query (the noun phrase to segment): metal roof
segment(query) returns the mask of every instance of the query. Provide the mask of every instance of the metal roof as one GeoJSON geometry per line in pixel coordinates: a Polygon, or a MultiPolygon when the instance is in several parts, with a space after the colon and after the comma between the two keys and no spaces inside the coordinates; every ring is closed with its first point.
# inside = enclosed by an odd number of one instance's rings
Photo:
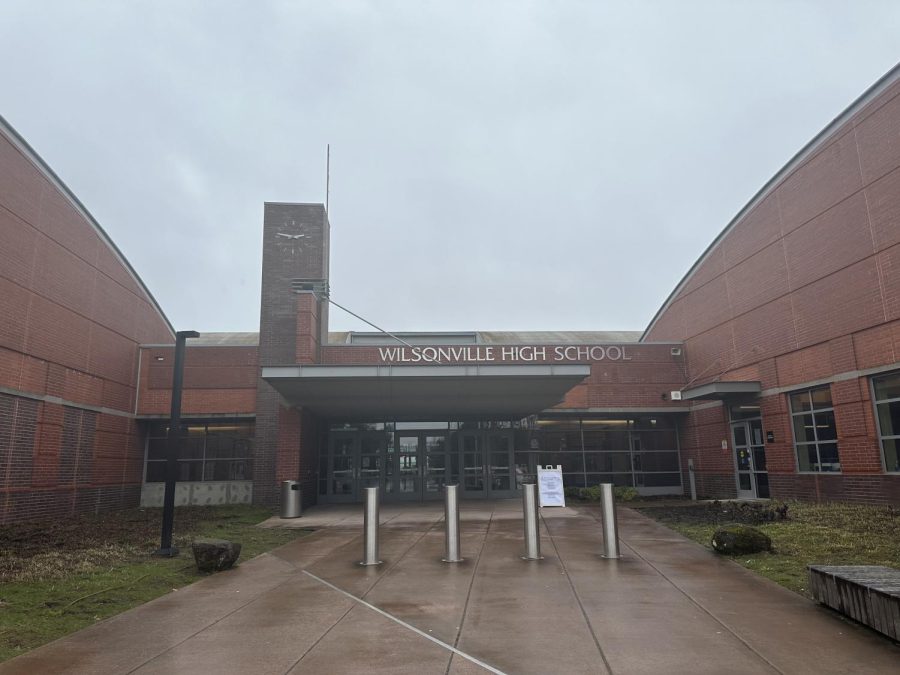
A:
{"type": "MultiPolygon", "coordinates": [[[[454,344],[587,344],[630,343],[638,342],[641,332],[637,331],[439,331],[400,332],[396,330],[393,334],[405,341],[415,345],[454,344]]],[[[396,339],[384,333],[354,331],[329,333],[329,344],[397,344],[396,339]]]]}
{"type": "Polygon", "coordinates": [[[642,331],[491,331],[489,332],[478,332],[479,341],[484,343],[505,344],[517,344],[521,343],[534,344],[541,344],[564,343],[568,344],[615,343],[635,343],[639,341],[642,331]]]}
{"type": "Polygon", "coordinates": [[[190,347],[197,346],[258,346],[259,340],[259,332],[217,332],[205,333],[201,332],[199,338],[192,339],[186,344],[190,347]]]}
{"type": "MultiPolygon", "coordinates": [[[[641,331],[479,331],[468,333],[453,333],[452,335],[473,334],[478,344],[592,344],[637,343],[641,335],[641,331]]],[[[259,332],[201,332],[200,337],[189,341],[187,346],[257,346],[259,341],[259,332]]],[[[412,338],[412,344],[443,344],[441,336],[452,334],[445,332],[404,332],[398,333],[403,339],[412,338]]],[[[329,346],[347,346],[353,344],[347,340],[351,334],[347,332],[329,332],[329,346]]],[[[392,339],[385,335],[385,340],[393,344],[392,339]]]]}

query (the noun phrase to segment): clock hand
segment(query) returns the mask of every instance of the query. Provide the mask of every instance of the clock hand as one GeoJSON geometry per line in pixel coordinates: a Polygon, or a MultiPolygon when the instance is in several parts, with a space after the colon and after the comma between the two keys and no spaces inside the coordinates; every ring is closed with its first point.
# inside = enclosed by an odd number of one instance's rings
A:
{"type": "Polygon", "coordinates": [[[275,235],[279,237],[289,238],[289,239],[293,238],[292,235],[284,233],[280,233],[280,232],[275,235]]]}

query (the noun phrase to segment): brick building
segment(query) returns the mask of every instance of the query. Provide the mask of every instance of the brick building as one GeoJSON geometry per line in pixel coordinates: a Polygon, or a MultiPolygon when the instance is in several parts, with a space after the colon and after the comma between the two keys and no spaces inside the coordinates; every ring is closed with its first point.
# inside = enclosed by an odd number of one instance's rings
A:
{"type": "Polygon", "coordinates": [[[734,495],[736,467],[733,446],[744,439],[745,456],[739,458],[738,493],[750,496],[759,491],[753,468],[766,466],[765,489],[776,496],[900,503],[900,463],[897,442],[900,426],[900,174],[900,69],[895,67],[820,133],[756,194],[705,252],[659,310],[641,340],[683,340],[690,378],[682,397],[693,405],[681,428],[683,460],[694,462],[701,494],[734,495]],[[752,403],[735,398],[740,389],[755,389],[752,403]]]}
{"type": "MultiPolygon", "coordinates": [[[[306,503],[357,501],[364,486],[379,485],[386,500],[438,498],[445,482],[460,483],[464,497],[511,497],[540,465],[561,463],[568,486],[610,481],[648,494],[685,493],[692,478],[701,497],[792,497],[900,504],[900,69],[893,69],[821,132],[754,196],[702,255],[643,332],[331,334],[328,330],[329,222],[322,204],[265,204],[260,332],[203,335],[189,344],[185,366],[184,439],[179,466],[178,503],[250,501],[276,506],[280,481],[300,479],[306,503]]],[[[0,522],[160,501],[173,355],[173,330],[146,288],[86,210],[17,134],[3,123],[0,130],[0,301],[5,320],[0,329],[0,522]]]]}
{"type": "Polygon", "coordinates": [[[135,272],[79,201],[4,120],[0,119],[0,368],[0,522],[133,505],[138,501],[143,477],[144,453],[143,433],[135,417],[139,344],[174,340],[169,322],[135,272]]]}

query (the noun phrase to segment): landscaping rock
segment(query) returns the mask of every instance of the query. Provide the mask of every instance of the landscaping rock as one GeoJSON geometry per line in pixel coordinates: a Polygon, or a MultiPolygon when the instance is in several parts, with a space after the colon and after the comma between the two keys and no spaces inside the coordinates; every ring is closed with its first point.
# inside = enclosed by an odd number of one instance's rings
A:
{"type": "Polygon", "coordinates": [[[711,542],[713,548],[717,553],[729,555],[739,555],[756,553],[771,550],[772,546],[770,538],[758,529],[746,525],[732,524],[717,529],[713,535],[711,542]]]}
{"type": "Polygon", "coordinates": [[[205,573],[217,572],[231,568],[237,560],[241,551],[241,544],[219,539],[197,539],[192,544],[192,548],[198,570],[205,573]]]}

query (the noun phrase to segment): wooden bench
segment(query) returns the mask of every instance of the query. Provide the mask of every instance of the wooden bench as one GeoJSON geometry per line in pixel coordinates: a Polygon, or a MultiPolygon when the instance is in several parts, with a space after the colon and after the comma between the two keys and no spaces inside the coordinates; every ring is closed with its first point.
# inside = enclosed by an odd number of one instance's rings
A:
{"type": "Polygon", "coordinates": [[[830,566],[808,565],[810,590],[814,599],[882,633],[895,640],[900,640],[900,570],[881,566],[830,566]]]}

